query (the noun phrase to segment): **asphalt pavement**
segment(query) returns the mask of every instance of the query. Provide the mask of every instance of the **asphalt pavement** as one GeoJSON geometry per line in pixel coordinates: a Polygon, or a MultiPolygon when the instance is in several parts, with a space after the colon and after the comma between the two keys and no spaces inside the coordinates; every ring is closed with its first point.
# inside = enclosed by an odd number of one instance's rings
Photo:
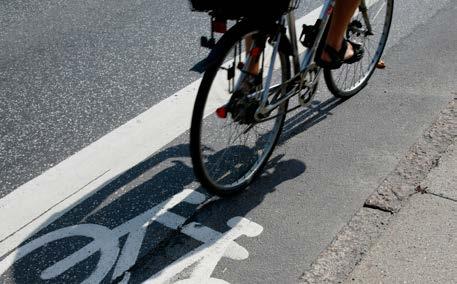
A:
{"type": "MultiPolygon", "coordinates": [[[[209,18],[204,14],[191,12],[188,3],[183,1],[77,1],[3,1],[0,5],[0,19],[2,26],[0,33],[0,109],[2,113],[0,131],[2,138],[0,142],[0,197],[5,196],[19,186],[37,176],[174,93],[199,78],[199,74],[188,71],[192,66],[207,55],[208,50],[199,46],[200,35],[209,35],[209,18]]],[[[304,9],[299,12],[299,16],[317,7],[318,3],[304,1],[304,9]]]]}
{"type": "MultiPolygon", "coordinates": [[[[294,283],[346,223],[437,115],[455,95],[456,53],[455,2],[443,1],[425,2],[421,1],[397,2],[391,34],[384,58],[388,68],[377,72],[362,93],[347,101],[333,99],[322,85],[312,108],[297,111],[288,116],[279,147],[275,151],[265,173],[249,190],[231,198],[214,200],[195,182],[189,158],[187,132],[137,165],[63,211],[49,209],[49,221],[17,244],[19,253],[4,252],[0,259],[0,281],[5,283],[80,282],[93,276],[93,282],[127,281],[139,283],[155,276],[174,280],[185,279],[198,271],[232,283],[294,283]],[[92,239],[98,240],[95,248],[81,249],[91,244],[92,239]],[[64,264],[58,261],[73,254],[64,264]],[[181,197],[189,189],[196,190],[181,197]]],[[[2,116],[0,158],[1,198],[18,187],[195,80],[199,76],[186,70],[207,52],[196,45],[198,37],[207,32],[206,18],[188,11],[188,6],[178,2],[115,1],[59,2],[24,3],[3,2],[0,14],[5,27],[0,33],[0,105],[2,116]]],[[[0,249],[8,241],[8,237],[0,241],[0,249]]]]}

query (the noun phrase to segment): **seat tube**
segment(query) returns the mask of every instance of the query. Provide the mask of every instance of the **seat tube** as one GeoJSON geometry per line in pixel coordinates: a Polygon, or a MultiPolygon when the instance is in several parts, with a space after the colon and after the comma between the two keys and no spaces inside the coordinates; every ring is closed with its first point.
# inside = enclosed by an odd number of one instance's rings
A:
{"type": "Polygon", "coordinates": [[[312,62],[317,51],[317,48],[321,40],[324,33],[325,28],[332,12],[335,2],[335,0],[325,0],[325,1],[322,7],[318,20],[320,23],[317,35],[316,36],[313,46],[307,51],[304,58],[302,59],[300,69],[303,70],[307,68],[312,62]]]}
{"type": "Polygon", "coordinates": [[[300,68],[298,55],[297,36],[296,31],[295,16],[294,11],[292,11],[288,13],[287,19],[288,21],[289,35],[292,47],[293,56],[293,60],[294,74],[296,74],[300,72],[300,68]]]}
{"type": "Polygon", "coordinates": [[[362,14],[363,17],[366,25],[367,26],[368,34],[372,34],[373,29],[372,28],[369,17],[368,16],[368,8],[366,4],[365,0],[361,0],[360,2],[359,9],[362,14]]]}

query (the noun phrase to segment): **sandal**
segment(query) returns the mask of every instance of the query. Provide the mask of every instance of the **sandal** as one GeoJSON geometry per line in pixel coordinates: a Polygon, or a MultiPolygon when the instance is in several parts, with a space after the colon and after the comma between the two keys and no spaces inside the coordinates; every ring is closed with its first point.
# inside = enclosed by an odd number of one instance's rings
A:
{"type": "Polygon", "coordinates": [[[350,64],[360,61],[364,54],[364,50],[361,44],[345,39],[343,41],[341,49],[338,51],[331,46],[327,45],[323,48],[327,53],[331,59],[331,61],[325,61],[321,59],[322,49],[316,53],[316,64],[320,67],[327,69],[337,69],[341,67],[341,65],[345,63],[350,64]],[[344,59],[345,54],[348,47],[348,42],[353,47],[354,55],[346,59],[344,59]]]}

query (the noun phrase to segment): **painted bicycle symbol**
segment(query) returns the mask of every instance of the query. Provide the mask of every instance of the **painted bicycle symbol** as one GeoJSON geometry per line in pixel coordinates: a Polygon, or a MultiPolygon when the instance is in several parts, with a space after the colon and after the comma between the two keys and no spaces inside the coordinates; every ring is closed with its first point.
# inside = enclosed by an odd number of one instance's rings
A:
{"type": "MultiPolygon", "coordinates": [[[[199,205],[207,199],[205,195],[190,189],[186,189],[167,200],[113,229],[94,224],[81,224],[60,229],[46,234],[18,248],[0,262],[0,275],[4,274],[13,264],[39,248],[58,240],[73,237],[87,237],[93,240],[89,244],[42,271],[40,277],[44,280],[49,280],[59,276],[78,264],[96,253],[100,253],[100,257],[96,267],[89,277],[81,283],[100,283],[114,267],[112,279],[124,276],[121,283],[128,283],[130,275],[126,271],[135,264],[148,226],[155,222],[160,223],[171,229],[177,229],[185,223],[185,218],[168,210],[183,202],[199,205]],[[120,248],[119,239],[127,235],[124,246],[120,248]]],[[[235,217],[226,222],[231,229],[224,233],[219,232],[195,222],[190,223],[181,228],[181,232],[203,243],[202,245],[191,251],[148,279],[145,283],[171,283],[174,277],[188,267],[194,266],[190,278],[175,283],[229,283],[223,280],[210,277],[222,256],[236,260],[246,259],[249,255],[247,250],[234,241],[242,235],[249,237],[258,236],[263,230],[262,226],[242,217],[235,217]]]]}

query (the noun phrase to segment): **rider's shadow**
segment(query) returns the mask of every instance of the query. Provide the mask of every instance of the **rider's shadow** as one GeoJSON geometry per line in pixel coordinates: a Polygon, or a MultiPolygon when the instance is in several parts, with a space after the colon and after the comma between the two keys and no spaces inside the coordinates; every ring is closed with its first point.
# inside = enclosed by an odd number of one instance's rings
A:
{"type": "Polygon", "coordinates": [[[330,116],[334,114],[331,111],[346,101],[345,99],[340,99],[333,96],[322,102],[318,100],[314,100],[308,108],[304,110],[297,113],[291,117],[286,120],[281,137],[280,136],[279,144],[283,144],[288,140],[305,131],[312,127],[321,122],[330,116]]]}
{"type": "MultiPolygon", "coordinates": [[[[245,216],[262,202],[266,195],[276,190],[279,185],[288,180],[292,180],[303,173],[306,168],[304,164],[297,160],[281,160],[281,155],[271,159],[262,176],[248,190],[237,195],[212,202],[200,210],[189,220],[210,228],[219,232],[231,231],[227,221],[238,216],[245,216]]],[[[156,280],[171,279],[178,280],[192,277],[192,271],[181,270],[186,260],[195,261],[192,266],[204,261],[199,248],[203,245],[199,242],[190,240],[188,236],[177,232],[173,237],[167,239],[137,262],[129,271],[130,283],[141,283],[153,274],[156,280]],[[171,269],[172,273],[179,272],[179,276],[169,278],[170,271],[166,271],[171,269]]],[[[309,109],[297,113],[286,121],[280,143],[281,144],[317,124],[333,114],[330,112],[344,101],[333,97],[323,102],[314,101],[309,109]]],[[[205,282],[206,277],[212,273],[212,269],[193,268],[201,274],[207,273],[207,276],[201,275],[195,278],[205,282]]],[[[214,257],[213,262],[218,260],[214,257]]]]}
{"type": "MultiPolygon", "coordinates": [[[[198,187],[191,168],[187,144],[180,144],[168,148],[153,156],[118,177],[44,228],[34,234],[21,245],[26,245],[34,242],[40,242],[48,236],[67,228],[88,224],[95,224],[111,230],[121,227],[133,219],[154,207],[161,206],[167,200],[189,188],[195,191],[206,199],[211,198],[204,189],[198,187]]],[[[86,258],[76,261],[65,270],[60,273],[43,273],[48,268],[90,244],[94,240],[86,236],[77,235],[67,236],[63,235],[55,241],[50,241],[31,251],[19,249],[16,255],[27,254],[16,259],[13,266],[8,269],[0,278],[0,282],[29,283],[79,283],[86,279],[101,263],[101,252],[93,252],[86,258]]],[[[273,173],[262,178],[251,187],[251,194],[238,206],[238,210],[230,215],[243,216],[261,203],[265,195],[274,190],[277,185],[304,172],[305,168],[304,164],[296,160],[281,161],[281,157],[277,156],[270,161],[268,166],[273,173]],[[287,175],[285,169],[294,168],[287,175]]],[[[169,240],[173,240],[177,230],[163,225],[158,222],[152,222],[147,227],[144,237],[140,243],[139,253],[136,257],[139,265],[143,264],[148,267],[144,260],[152,254],[160,251],[169,240]]],[[[181,202],[168,211],[187,219],[191,218],[195,213],[199,204],[185,202],[181,202]]],[[[103,282],[108,283],[112,281],[118,259],[113,259],[114,262],[109,272],[104,277],[103,282]]],[[[113,257],[122,258],[122,250],[128,239],[126,234],[119,238],[119,253],[113,257]]],[[[174,254],[183,255],[199,244],[187,238],[187,248],[174,254]]],[[[222,232],[227,229],[226,220],[221,220],[221,227],[215,224],[214,229],[222,232]]],[[[157,268],[148,272],[150,276],[158,269],[165,266],[169,263],[165,259],[157,268]]],[[[242,153],[245,149],[235,148],[231,151],[242,153]]],[[[160,253],[154,259],[163,259],[160,253]]]]}
{"type": "MultiPolygon", "coordinates": [[[[229,221],[240,216],[246,216],[248,213],[261,204],[265,197],[276,190],[280,184],[286,181],[291,180],[299,176],[305,172],[306,167],[301,161],[295,160],[282,160],[283,155],[277,155],[268,163],[262,175],[248,190],[244,191],[239,194],[210,202],[196,212],[186,223],[195,222],[200,226],[223,233],[231,229],[228,225],[229,221]]],[[[199,247],[203,244],[186,236],[188,235],[176,231],[174,235],[164,241],[137,261],[136,265],[129,270],[130,283],[141,283],[146,280],[151,276],[161,271],[168,266],[180,266],[175,264],[181,259],[198,259],[199,247]]]]}
{"type": "MultiPolygon", "coordinates": [[[[117,228],[121,227],[151,209],[167,205],[167,200],[187,190],[198,193],[199,202],[179,202],[167,210],[186,221],[186,224],[177,224],[175,229],[155,221],[148,224],[144,235],[139,241],[138,253],[131,256],[133,263],[120,270],[119,277],[115,277],[115,269],[122,260],[129,259],[122,250],[128,244],[129,234],[120,234],[117,241],[118,250],[112,257],[109,272],[103,275],[103,282],[111,282],[114,278],[121,281],[128,273],[132,283],[139,283],[200,246],[202,242],[195,240],[179,231],[189,222],[202,223],[216,232],[224,233],[231,229],[226,222],[240,216],[245,216],[260,204],[268,194],[276,190],[279,185],[302,174],[307,167],[299,160],[283,160],[281,155],[274,156],[269,162],[261,178],[255,181],[249,189],[236,196],[211,202],[200,208],[202,202],[210,198],[206,191],[198,186],[193,174],[189,157],[188,144],[176,144],[156,154],[121,175],[42,229],[30,236],[22,245],[33,243],[62,230],[87,224],[95,224],[110,233],[117,228]]],[[[89,237],[76,234],[67,236],[63,234],[57,236],[55,241],[46,241],[36,249],[29,251],[19,249],[16,253],[0,257],[0,263],[9,257],[15,257],[13,266],[0,276],[0,283],[80,283],[101,265],[101,253],[97,251],[91,252],[86,258],[70,260],[67,269],[60,268],[62,272],[42,273],[48,268],[94,241],[89,237]]],[[[297,113],[286,120],[280,144],[318,123],[330,115],[332,110],[343,101],[331,98],[323,102],[314,102],[310,109],[297,113]]],[[[229,150],[242,154],[248,149],[236,147],[229,150]]],[[[123,229],[135,231],[135,227],[123,229]]]]}

